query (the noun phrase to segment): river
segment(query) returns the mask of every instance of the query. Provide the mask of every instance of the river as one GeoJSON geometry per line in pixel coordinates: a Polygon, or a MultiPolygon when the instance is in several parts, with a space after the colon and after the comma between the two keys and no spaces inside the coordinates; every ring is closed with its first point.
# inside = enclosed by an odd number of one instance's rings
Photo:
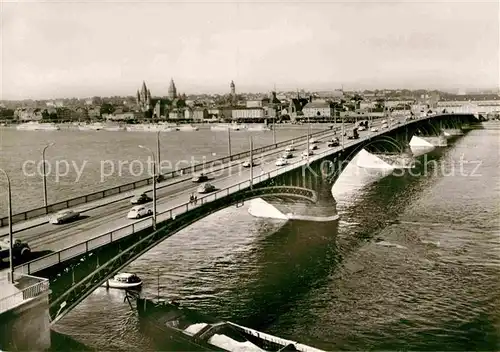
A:
{"type": "MultiPolygon", "coordinates": [[[[162,243],[130,265],[127,271],[137,273],[144,281],[143,295],[157,297],[157,276],[161,297],[181,297],[184,304],[213,315],[327,350],[500,350],[500,235],[499,180],[500,158],[498,146],[500,129],[473,130],[447,148],[437,150],[429,154],[430,168],[419,174],[391,175],[336,199],[340,221],[325,224],[259,219],[248,214],[248,204],[240,208],[231,207],[205,218],[162,243]],[[461,174],[456,171],[459,160],[465,160],[461,174]]],[[[139,328],[136,315],[124,301],[123,292],[99,288],[56,325],[56,330],[95,350],[169,350],[139,328]]]]}

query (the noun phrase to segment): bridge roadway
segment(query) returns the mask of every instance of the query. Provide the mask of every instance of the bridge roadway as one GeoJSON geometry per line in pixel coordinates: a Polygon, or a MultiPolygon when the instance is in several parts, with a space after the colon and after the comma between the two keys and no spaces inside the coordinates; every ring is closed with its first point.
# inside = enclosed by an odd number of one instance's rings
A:
{"type": "MultiPolygon", "coordinates": [[[[136,194],[152,192],[152,186],[148,185],[130,191],[103,198],[98,199],[94,201],[69,208],[77,211],[85,217],[116,209],[121,206],[127,205],[131,207],[129,200],[136,194]],[[96,208],[101,210],[96,212],[96,208]],[[121,201],[127,200],[126,203],[121,201]]],[[[157,184],[157,195],[158,199],[168,195],[173,191],[178,191],[182,188],[181,183],[185,183],[191,180],[193,174],[191,173],[185,176],[176,177],[157,184]]],[[[50,214],[13,224],[13,232],[16,238],[24,239],[23,235],[19,236],[18,233],[26,231],[42,225],[48,225],[49,219],[55,214],[50,214]]],[[[212,162],[208,161],[205,163],[212,172],[207,172],[207,175],[214,174],[222,176],[241,167],[240,165],[249,158],[235,160],[227,163],[211,167],[212,162]]],[[[278,155],[284,151],[286,146],[278,148],[254,155],[255,159],[267,158],[278,155]]],[[[0,239],[5,238],[8,234],[8,226],[0,227],[0,239]]],[[[325,134],[320,138],[329,138],[334,135],[333,130],[331,132],[325,130],[325,134]]],[[[304,145],[307,142],[295,142],[296,146],[304,145]]],[[[346,130],[353,127],[353,124],[346,124],[346,130]]],[[[338,132],[341,128],[339,124],[336,129],[338,132]]]]}
{"type": "MultiPolygon", "coordinates": [[[[126,225],[139,222],[138,220],[127,219],[126,215],[131,206],[129,198],[86,212],[81,219],[62,225],[44,224],[18,232],[15,237],[28,242],[34,251],[40,251],[44,250],[57,251],[88,240],[126,225]]],[[[189,196],[196,191],[199,184],[188,181],[178,183],[160,190],[157,195],[157,212],[161,212],[185,203],[189,200],[189,196]]],[[[222,189],[244,181],[248,180],[250,175],[250,169],[243,169],[239,164],[219,172],[219,174],[212,177],[207,181],[211,183],[218,189],[222,189]]],[[[275,158],[270,157],[261,161],[257,158],[258,165],[254,167],[254,177],[262,173],[266,173],[279,168],[275,166],[275,158]]],[[[325,141],[331,138],[333,132],[316,139],[321,141],[315,154],[340,148],[328,148],[325,141]]],[[[294,158],[288,160],[291,163],[299,160],[307,142],[302,142],[294,146],[298,149],[294,152],[294,158]]],[[[364,131],[359,133],[361,137],[370,133],[369,131],[364,131]]],[[[272,154],[281,152],[286,148],[284,147],[272,154]]],[[[346,125],[346,130],[353,125],[346,125]]],[[[374,126],[381,124],[377,121],[374,126]]]]}

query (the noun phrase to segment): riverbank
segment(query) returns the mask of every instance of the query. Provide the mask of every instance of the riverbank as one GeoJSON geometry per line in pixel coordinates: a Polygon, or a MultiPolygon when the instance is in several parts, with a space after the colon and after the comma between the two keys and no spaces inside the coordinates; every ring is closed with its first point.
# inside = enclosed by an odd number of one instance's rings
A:
{"type": "MultiPolygon", "coordinates": [[[[172,123],[164,124],[171,129],[169,130],[164,130],[161,132],[192,131],[185,127],[192,126],[194,130],[210,130],[214,127],[219,127],[219,129],[212,129],[217,132],[224,131],[225,126],[234,126],[239,128],[231,128],[231,130],[236,132],[248,130],[254,132],[267,132],[272,131],[272,129],[280,130],[287,129],[299,130],[307,128],[308,124],[304,123],[296,124],[287,122],[287,123],[268,124],[258,123],[227,124],[219,123],[196,123],[178,124],[172,123]]],[[[130,124],[115,122],[102,123],[102,125],[95,129],[91,128],[81,129],[80,126],[84,126],[89,127],[94,125],[90,124],[59,123],[54,123],[61,130],[94,132],[98,131],[119,132],[129,132],[126,127],[130,127],[146,125],[153,125],[151,124],[130,124]],[[115,129],[118,127],[122,129],[115,129]]],[[[311,120],[310,127],[312,130],[327,129],[334,125],[333,123],[315,122],[311,120]]],[[[16,129],[20,124],[0,125],[0,129],[16,129]]],[[[34,129],[31,131],[43,131],[43,129],[39,130],[34,129]]]]}

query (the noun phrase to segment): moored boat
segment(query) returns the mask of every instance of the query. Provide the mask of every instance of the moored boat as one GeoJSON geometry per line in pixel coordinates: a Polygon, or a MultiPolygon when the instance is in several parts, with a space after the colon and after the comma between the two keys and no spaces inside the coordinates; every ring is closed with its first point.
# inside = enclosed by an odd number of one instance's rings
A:
{"type": "Polygon", "coordinates": [[[248,125],[247,130],[250,131],[271,131],[271,128],[268,126],[264,124],[259,124],[255,125],[248,125]]]}
{"type": "Polygon", "coordinates": [[[195,126],[189,125],[180,125],[176,127],[176,130],[181,131],[198,131],[199,128],[195,126]]]}
{"type": "Polygon", "coordinates": [[[320,352],[321,350],[293,341],[284,339],[249,328],[226,321],[222,321],[204,316],[175,302],[160,301],[156,302],[142,298],[136,298],[137,307],[141,321],[154,329],[148,330],[153,332],[167,344],[170,350],[209,351],[224,351],[228,352],[245,351],[291,351],[320,352]]]}
{"type": "Polygon", "coordinates": [[[95,122],[97,123],[87,124],[80,124],[78,125],[78,129],[81,131],[96,131],[103,130],[105,127],[105,125],[99,122],[95,122]]]}
{"type": "Polygon", "coordinates": [[[39,130],[46,131],[55,131],[60,129],[61,128],[57,125],[53,123],[40,123],[36,121],[29,121],[31,122],[21,124],[16,127],[17,130],[30,131],[41,131],[39,130]]]}
{"type": "Polygon", "coordinates": [[[168,132],[173,131],[175,127],[171,127],[170,125],[164,124],[136,124],[132,125],[127,125],[126,130],[130,132],[168,132]]]}
{"type": "Polygon", "coordinates": [[[218,124],[211,126],[211,130],[214,131],[226,131],[228,130],[239,131],[245,128],[245,126],[243,125],[238,124],[234,123],[228,123],[226,124],[218,124]]]}
{"type": "Polygon", "coordinates": [[[111,279],[108,280],[102,285],[110,288],[123,289],[136,289],[142,286],[142,281],[137,275],[128,273],[120,273],[116,275],[111,279]]]}
{"type": "Polygon", "coordinates": [[[126,131],[126,127],[125,126],[117,125],[106,125],[104,128],[105,131],[115,132],[122,131],[126,131]]]}

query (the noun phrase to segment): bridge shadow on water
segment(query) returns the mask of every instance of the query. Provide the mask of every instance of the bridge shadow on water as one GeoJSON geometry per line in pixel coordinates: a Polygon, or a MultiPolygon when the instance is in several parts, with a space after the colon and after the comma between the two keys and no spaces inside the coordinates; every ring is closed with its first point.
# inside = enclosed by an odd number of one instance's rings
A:
{"type": "Polygon", "coordinates": [[[236,302],[234,297],[228,297],[229,302],[219,302],[217,315],[233,321],[265,332],[268,327],[278,322],[280,316],[293,309],[314,288],[322,286],[327,279],[331,270],[337,265],[339,259],[336,241],[338,230],[338,221],[329,222],[287,221],[278,231],[265,237],[256,244],[253,261],[259,266],[251,282],[247,282],[239,288],[236,302]]]}

